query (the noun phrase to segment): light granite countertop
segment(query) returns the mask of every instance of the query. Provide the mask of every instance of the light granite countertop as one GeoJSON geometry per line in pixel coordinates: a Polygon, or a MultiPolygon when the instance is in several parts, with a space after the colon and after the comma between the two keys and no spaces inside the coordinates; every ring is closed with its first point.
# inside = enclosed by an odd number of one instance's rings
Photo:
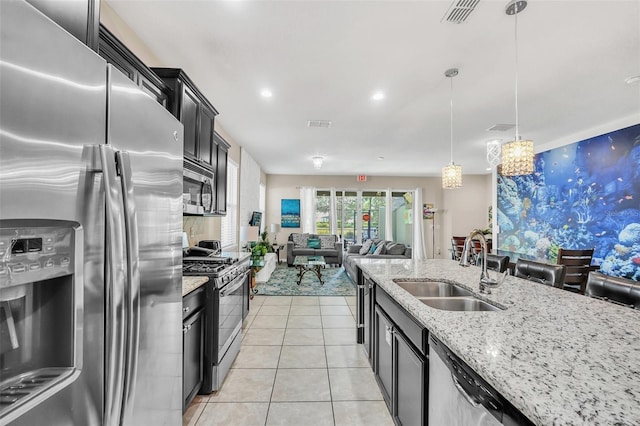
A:
{"type": "Polygon", "coordinates": [[[183,297],[195,290],[209,281],[209,278],[205,276],[183,276],[182,281],[182,295],[183,297]]]}
{"type": "MultiPolygon", "coordinates": [[[[538,425],[640,425],[640,312],[595,299],[509,276],[504,284],[487,295],[478,295],[480,268],[473,266],[465,269],[452,260],[378,260],[358,259],[360,268],[432,333],[460,357],[527,417],[538,425]],[[495,312],[457,312],[438,310],[424,304],[394,283],[392,278],[427,278],[453,281],[473,291],[477,297],[507,309],[495,312]]],[[[492,278],[497,273],[490,271],[492,278]]]]}

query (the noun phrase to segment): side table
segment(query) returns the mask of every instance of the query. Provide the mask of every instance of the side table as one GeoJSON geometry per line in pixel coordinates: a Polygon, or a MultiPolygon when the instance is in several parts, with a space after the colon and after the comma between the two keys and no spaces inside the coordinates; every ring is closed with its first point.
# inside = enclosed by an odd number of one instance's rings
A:
{"type": "Polygon", "coordinates": [[[272,244],[272,246],[271,246],[274,252],[276,253],[278,265],[279,264],[281,263],[280,253],[280,250],[284,249],[284,245],[282,244],[272,244]]]}

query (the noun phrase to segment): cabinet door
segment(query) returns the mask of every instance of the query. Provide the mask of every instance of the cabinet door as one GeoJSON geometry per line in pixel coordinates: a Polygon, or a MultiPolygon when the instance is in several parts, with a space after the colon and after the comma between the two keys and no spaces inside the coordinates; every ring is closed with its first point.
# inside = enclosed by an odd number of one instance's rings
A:
{"type": "Polygon", "coordinates": [[[199,145],[198,155],[199,159],[207,165],[211,167],[215,166],[214,159],[215,147],[213,138],[214,120],[215,115],[211,110],[204,105],[201,104],[200,108],[199,145]]]}
{"type": "Polygon", "coordinates": [[[391,400],[393,369],[392,361],[393,359],[393,323],[377,305],[375,308],[374,321],[375,339],[374,348],[374,372],[386,403],[391,412],[392,410],[391,400]]]}
{"type": "Polygon", "coordinates": [[[401,425],[426,425],[427,419],[427,407],[426,396],[428,367],[424,357],[417,352],[409,341],[397,330],[393,334],[394,356],[394,375],[395,379],[393,397],[394,404],[393,415],[397,423],[401,425]]]}
{"type": "Polygon", "coordinates": [[[115,49],[110,45],[104,37],[106,37],[101,30],[99,45],[99,55],[121,72],[132,81],[137,83],[137,72],[134,66],[130,63],[115,49]]]}
{"type": "Polygon", "coordinates": [[[202,309],[188,318],[183,324],[183,412],[199,390],[203,380],[203,340],[204,334],[202,309]]]}
{"type": "Polygon", "coordinates": [[[151,81],[146,78],[140,74],[138,84],[142,91],[149,95],[153,99],[159,103],[165,108],[169,107],[168,106],[168,98],[167,93],[157,86],[151,81]]]}
{"type": "Polygon", "coordinates": [[[194,93],[187,87],[183,85],[183,92],[180,117],[179,118],[184,127],[184,155],[194,160],[197,160],[197,140],[199,127],[198,124],[198,117],[200,102],[194,93]]]}
{"type": "Polygon", "coordinates": [[[363,320],[364,322],[363,341],[364,348],[369,360],[371,364],[373,359],[372,330],[372,321],[374,302],[374,285],[373,281],[369,279],[364,279],[363,320]]]}

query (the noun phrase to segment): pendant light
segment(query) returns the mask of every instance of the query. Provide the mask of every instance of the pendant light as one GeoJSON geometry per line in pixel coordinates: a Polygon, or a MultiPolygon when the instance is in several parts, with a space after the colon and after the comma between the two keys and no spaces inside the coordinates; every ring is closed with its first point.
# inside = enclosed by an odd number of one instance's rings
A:
{"type": "Polygon", "coordinates": [[[527,175],[533,173],[534,167],[533,140],[521,140],[519,132],[518,99],[518,62],[517,15],[525,9],[527,5],[527,0],[512,0],[507,5],[505,11],[507,15],[514,15],[515,19],[515,64],[516,68],[515,79],[515,113],[516,117],[515,136],[514,140],[504,144],[502,147],[502,164],[501,175],[508,176],[527,175]]]}
{"type": "Polygon", "coordinates": [[[462,187],[462,166],[454,164],[453,159],[453,77],[458,75],[458,68],[452,68],[445,71],[445,76],[451,79],[450,83],[451,87],[450,108],[450,133],[451,155],[450,164],[442,168],[442,187],[445,189],[453,189],[462,187]]]}

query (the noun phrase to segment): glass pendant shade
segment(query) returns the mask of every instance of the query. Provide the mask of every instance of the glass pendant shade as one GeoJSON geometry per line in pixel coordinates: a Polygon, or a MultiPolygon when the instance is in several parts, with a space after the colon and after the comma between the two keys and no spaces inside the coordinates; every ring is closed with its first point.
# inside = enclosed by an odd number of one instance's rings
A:
{"type": "Polygon", "coordinates": [[[534,172],[534,164],[533,141],[529,140],[515,140],[502,145],[502,165],[501,174],[504,176],[510,176],[527,175],[534,172]]]}
{"type": "Polygon", "coordinates": [[[487,141],[486,151],[487,161],[492,168],[496,166],[501,163],[501,144],[500,140],[493,140],[488,142],[487,141]]]}
{"type": "Polygon", "coordinates": [[[442,187],[445,189],[453,189],[462,187],[462,169],[461,165],[457,165],[452,162],[448,165],[442,168],[442,187]]]}

